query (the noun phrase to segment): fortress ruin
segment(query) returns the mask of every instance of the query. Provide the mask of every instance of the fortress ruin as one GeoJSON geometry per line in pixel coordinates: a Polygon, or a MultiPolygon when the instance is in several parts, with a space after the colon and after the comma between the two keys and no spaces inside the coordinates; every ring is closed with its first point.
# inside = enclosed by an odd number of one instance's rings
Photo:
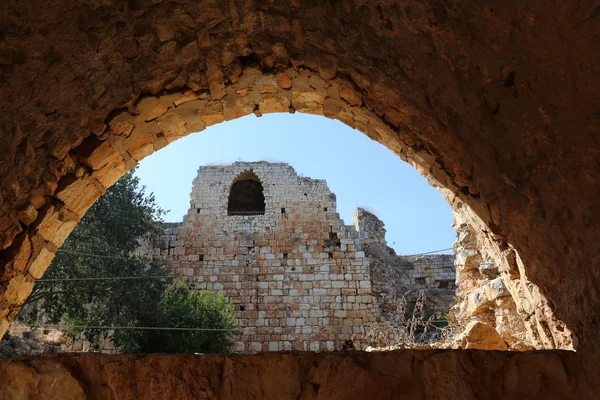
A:
{"type": "Polygon", "coordinates": [[[3,1],[0,41],[2,162],[0,166],[0,333],[4,334],[60,247],[89,207],[118,179],[141,160],[182,137],[246,115],[279,112],[309,113],[339,120],[383,145],[411,164],[438,189],[460,217],[457,228],[462,237],[461,274],[477,280],[461,289],[467,311],[481,306],[475,283],[500,276],[528,333],[544,351],[502,352],[447,350],[399,351],[385,354],[353,352],[215,356],[119,355],[91,354],[0,360],[2,394],[33,398],[196,399],[200,397],[228,399],[364,398],[537,399],[594,399],[600,391],[600,317],[600,251],[598,119],[600,14],[596,2],[564,2],[557,7],[544,2],[343,1],[303,2],[259,1],[95,2],[3,1]]]}
{"type": "Polygon", "coordinates": [[[345,225],[336,210],[336,198],[324,180],[301,177],[287,163],[237,162],[233,164],[200,167],[192,188],[189,211],[181,223],[165,223],[161,234],[153,239],[151,252],[154,258],[164,261],[178,274],[186,278],[193,289],[221,292],[235,304],[239,331],[235,338],[234,351],[243,352],[294,350],[329,351],[352,347],[364,347],[366,330],[372,325],[393,323],[391,316],[398,299],[410,289],[425,289],[435,291],[436,309],[447,311],[453,300],[455,274],[452,254],[417,257],[400,257],[386,246],[384,225],[375,215],[360,208],[356,210],[351,225],[345,225]]]}

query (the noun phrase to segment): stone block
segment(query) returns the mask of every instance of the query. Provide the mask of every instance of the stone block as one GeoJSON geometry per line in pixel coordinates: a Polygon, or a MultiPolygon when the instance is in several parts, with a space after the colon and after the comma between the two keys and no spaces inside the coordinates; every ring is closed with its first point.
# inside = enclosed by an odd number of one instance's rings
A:
{"type": "Polygon", "coordinates": [[[38,254],[32,257],[30,265],[28,271],[30,275],[37,279],[41,278],[44,273],[50,264],[55,255],[55,252],[49,250],[45,247],[43,247],[38,254]]]}
{"type": "Polygon", "coordinates": [[[364,281],[360,281],[360,288],[365,289],[370,289],[371,287],[371,281],[369,280],[362,280],[364,281]]]}
{"type": "Polygon", "coordinates": [[[67,208],[81,218],[85,213],[104,192],[104,188],[96,179],[89,177],[82,177],[80,178],[73,175],[64,178],[59,182],[59,186],[55,194],[56,197],[65,204],[67,208]]]}

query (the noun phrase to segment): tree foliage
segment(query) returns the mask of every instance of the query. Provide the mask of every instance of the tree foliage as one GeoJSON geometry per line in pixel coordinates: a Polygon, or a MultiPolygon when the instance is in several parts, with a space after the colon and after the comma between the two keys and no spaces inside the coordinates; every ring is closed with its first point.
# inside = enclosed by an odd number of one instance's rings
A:
{"type": "Polygon", "coordinates": [[[231,333],[235,323],[232,306],[221,296],[216,296],[209,292],[191,293],[184,284],[176,283],[169,268],[137,253],[140,238],[147,237],[155,232],[164,213],[157,205],[153,196],[146,194],[138,179],[130,172],[109,189],[90,209],[64,244],[41,281],[37,283],[20,318],[31,325],[40,322],[69,325],[68,334],[74,336],[81,333],[97,348],[108,331],[104,328],[89,328],[98,326],[153,327],[166,327],[208,329],[220,329],[216,331],[182,330],[115,329],[110,333],[113,344],[122,352],[193,352],[216,353],[230,351],[231,333]]]}
{"type": "Polygon", "coordinates": [[[233,329],[235,322],[233,306],[221,295],[215,295],[209,291],[189,292],[184,284],[176,284],[169,287],[159,303],[159,312],[155,314],[151,320],[141,323],[151,323],[155,326],[184,328],[189,327],[209,328],[212,330],[177,331],[163,330],[135,331],[135,336],[130,332],[119,331],[115,333],[114,339],[125,352],[139,352],[144,353],[153,352],[157,349],[166,353],[182,353],[186,352],[221,353],[231,351],[231,342],[228,334],[233,329]]]}

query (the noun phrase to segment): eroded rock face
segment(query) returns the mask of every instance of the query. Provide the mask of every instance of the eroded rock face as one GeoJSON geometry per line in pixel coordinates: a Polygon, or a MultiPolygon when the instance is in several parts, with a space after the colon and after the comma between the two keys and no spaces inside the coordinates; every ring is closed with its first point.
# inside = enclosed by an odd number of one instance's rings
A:
{"type": "Polygon", "coordinates": [[[487,328],[495,329],[507,344],[509,348],[514,350],[559,348],[564,349],[573,349],[574,339],[571,331],[552,312],[545,297],[540,293],[539,288],[532,284],[527,277],[526,271],[513,248],[509,247],[500,250],[494,241],[494,237],[482,227],[481,221],[466,207],[455,201],[454,226],[457,231],[457,240],[454,245],[456,256],[455,262],[456,268],[457,302],[451,313],[453,320],[458,326],[458,330],[468,337],[474,323],[485,324],[487,328]]]}
{"type": "Polygon", "coordinates": [[[558,11],[541,0],[523,6],[510,1],[440,3],[436,0],[407,1],[335,2],[194,1],[106,4],[83,2],[31,0],[25,7],[21,1],[7,0],[0,11],[0,136],[2,147],[0,170],[0,287],[0,332],[4,332],[33,286],[75,224],[103,191],[139,160],[184,135],[239,116],[269,112],[308,112],[335,118],[362,131],[416,166],[424,175],[456,195],[477,216],[497,252],[511,251],[521,284],[506,288],[526,300],[519,305],[534,317],[543,342],[556,335],[548,309],[575,334],[577,347],[597,347],[599,333],[600,279],[594,266],[600,262],[598,210],[598,112],[600,48],[595,37],[600,25],[594,3],[564,4],[558,11]]]}
{"type": "Polygon", "coordinates": [[[397,351],[386,353],[371,353],[355,352],[319,354],[313,353],[259,354],[248,356],[168,355],[102,355],[98,354],[47,356],[30,359],[0,360],[0,384],[4,399],[36,398],[65,400],[90,398],[97,399],[222,399],[256,399],[355,400],[372,399],[511,399],[524,398],[547,399],[594,399],[598,394],[597,365],[592,354],[566,352],[520,353],[453,350],[449,351],[397,351]]]}

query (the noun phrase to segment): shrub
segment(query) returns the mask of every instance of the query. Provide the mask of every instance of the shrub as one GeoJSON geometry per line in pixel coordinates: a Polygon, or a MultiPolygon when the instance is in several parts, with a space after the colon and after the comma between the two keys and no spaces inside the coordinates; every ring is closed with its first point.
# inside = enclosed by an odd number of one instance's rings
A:
{"type": "Polygon", "coordinates": [[[133,352],[152,353],[156,352],[173,353],[228,353],[231,349],[231,337],[235,324],[234,307],[221,295],[216,295],[209,291],[193,292],[189,291],[186,286],[180,283],[172,286],[167,290],[159,304],[156,313],[138,321],[141,326],[151,326],[190,329],[186,330],[144,330],[132,332],[128,330],[115,330],[112,336],[112,340],[116,347],[125,352],[133,352]]]}

